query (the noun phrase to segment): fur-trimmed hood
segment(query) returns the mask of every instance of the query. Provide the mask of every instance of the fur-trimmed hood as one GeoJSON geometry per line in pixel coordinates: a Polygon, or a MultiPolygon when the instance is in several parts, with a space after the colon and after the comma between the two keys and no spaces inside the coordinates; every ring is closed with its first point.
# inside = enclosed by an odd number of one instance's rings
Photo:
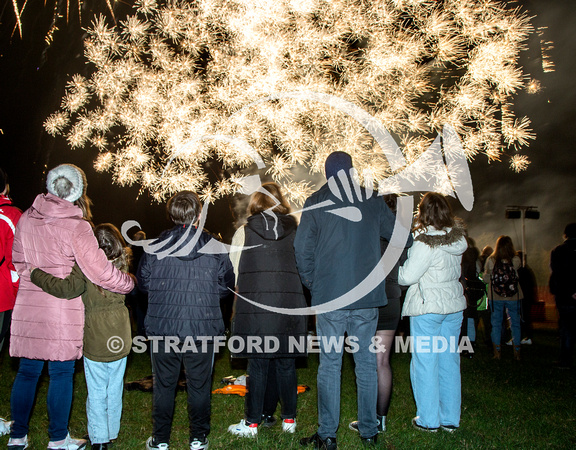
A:
{"type": "Polygon", "coordinates": [[[399,270],[399,281],[401,285],[409,286],[402,312],[402,316],[416,316],[424,314],[451,314],[464,310],[466,306],[462,285],[459,281],[461,273],[461,258],[468,246],[465,236],[465,231],[462,223],[457,223],[454,227],[441,230],[431,227],[415,232],[414,245],[408,250],[408,259],[399,270]]]}
{"type": "Polygon", "coordinates": [[[433,248],[442,247],[450,248],[461,240],[461,238],[466,237],[466,231],[463,223],[457,221],[453,227],[442,230],[438,230],[431,226],[415,236],[415,240],[423,243],[433,248]]]}

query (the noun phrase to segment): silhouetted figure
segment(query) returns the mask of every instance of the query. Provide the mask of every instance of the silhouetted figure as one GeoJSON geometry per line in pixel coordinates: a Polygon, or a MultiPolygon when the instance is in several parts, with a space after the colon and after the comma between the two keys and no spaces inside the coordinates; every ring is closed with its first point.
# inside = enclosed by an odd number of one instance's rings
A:
{"type": "Polygon", "coordinates": [[[532,306],[537,300],[536,278],[534,273],[527,263],[527,257],[523,253],[519,251],[518,254],[523,264],[518,270],[519,281],[524,297],[522,300],[521,309],[521,334],[522,338],[521,343],[523,345],[531,345],[533,336],[532,313],[532,306]]]}
{"type": "MultiPolygon", "coordinates": [[[[136,285],[130,294],[125,297],[132,314],[132,318],[136,327],[136,334],[139,336],[146,336],[145,331],[144,322],[148,305],[148,293],[140,289],[138,285],[136,285]]],[[[131,273],[136,274],[144,251],[143,247],[138,245],[132,246],[133,258],[131,268],[131,273]]],[[[140,229],[134,235],[132,239],[136,241],[146,240],[146,233],[140,229]]]]}
{"type": "MultiPolygon", "coordinates": [[[[491,310],[489,306],[482,309],[477,310],[477,314],[478,320],[476,325],[476,329],[479,330],[480,328],[481,323],[484,336],[483,340],[488,349],[492,350],[491,329],[492,331],[491,320],[491,310]]],[[[479,257],[479,261],[481,270],[480,273],[483,275],[485,263],[488,258],[494,251],[491,246],[485,246],[482,250],[479,257]]]]}
{"type": "Polygon", "coordinates": [[[549,283],[550,291],[555,297],[559,315],[559,330],[561,343],[559,367],[571,367],[572,363],[572,355],[575,343],[576,333],[576,223],[571,223],[566,226],[564,233],[565,242],[556,247],[551,253],[550,268],[551,266],[551,274],[549,283]]]}
{"type": "MultiPolygon", "coordinates": [[[[466,336],[474,346],[476,339],[477,304],[485,294],[485,284],[479,279],[480,265],[479,259],[480,253],[473,239],[467,237],[468,248],[462,256],[462,261],[461,265],[462,269],[461,278],[467,303],[467,307],[464,311],[464,316],[462,326],[462,337],[466,336]]],[[[464,350],[461,355],[470,357],[474,354],[464,350]]]]}

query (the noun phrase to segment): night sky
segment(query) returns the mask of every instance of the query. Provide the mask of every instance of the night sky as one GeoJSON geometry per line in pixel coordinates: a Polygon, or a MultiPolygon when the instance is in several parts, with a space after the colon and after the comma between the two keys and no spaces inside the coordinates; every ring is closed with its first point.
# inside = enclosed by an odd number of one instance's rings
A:
{"type": "MultiPolygon", "coordinates": [[[[500,234],[510,234],[518,250],[521,246],[521,220],[505,220],[505,210],[508,205],[537,206],[542,216],[539,220],[529,220],[526,224],[529,262],[536,271],[541,283],[546,281],[549,250],[561,242],[563,227],[570,222],[576,222],[576,183],[575,179],[576,105],[575,83],[576,65],[576,11],[571,0],[519,1],[529,14],[535,27],[547,27],[544,37],[555,45],[549,52],[555,65],[555,72],[542,73],[539,39],[534,34],[520,60],[526,71],[542,83],[542,92],[531,95],[520,93],[515,102],[516,117],[529,116],[537,137],[523,153],[528,154],[532,162],[527,171],[517,174],[509,168],[507,162],[487,164],[485,157],[480,156],[471,165],[475,197],[474,209],[470,212],[457,208],[458,202],[454,202],[458,214],[467,222],[471,235],[480,247],[493,243],[500,234]]],[[[37,194],[45,191],[45,170],[66,162],[77,164],[85,170],[88,178],[88,194],[94,202],[94,222],[111,222],[119,226],[126,220],[138,220],[151,238],[170,225],[165,218],[164,205],[153,204],[145,194],[137,200],[138,188],[112,185],[110,173],[96,173],[91,166],[97,151],[71,150],[62,137],[54,138],[45,132],[42,125],[47,116],[58,109],[67,82],[74,73],[87,73],[83,55],[83,31],[78,19],[76,1],[70,1],[72,7],[68,25],[65,19],[65,1],[61,1],[63,18],[59,21],[52,45],[47,46],[44,39],[52,17],[54,1],[29,0],[23,15],[23,39],[16,31],[12,37],[15,21],[11,2],[5,1],[0,13],[0,127],[0,164],[10,175],[11,195],[16,205],[24,209],[28,208],[37,194]]],[[[229,200],[220,202],[209,212],[207,228],[229,241],[233,232],[233,203],[229,200]]],[[[89,26],[94,12],[105,12],[106,2],[86,0],[83,4],[82,26],[89,26]]],[[[115,14],[120,17],[130,9],[116,1],[115,14]]]]}

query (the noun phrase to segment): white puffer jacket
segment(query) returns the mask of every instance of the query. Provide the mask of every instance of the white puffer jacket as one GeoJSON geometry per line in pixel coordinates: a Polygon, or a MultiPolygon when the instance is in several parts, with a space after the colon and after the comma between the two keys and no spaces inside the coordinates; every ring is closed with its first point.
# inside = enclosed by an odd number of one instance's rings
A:
{"type": "Polygon", "coordinates": [[[423,232],[415,233],[413,246],[408,250],[408,259],[399,270],[399,284],[409,286],[402,312],[402,316],[415,316],[432,313],[437,314],[449,314],[461,311],[466,308],[466,302],[460,280],[462,255],[467,248],[467,243],[462,225],[458,224],[452,228],[441,230],[430,227],[423,232]]]}

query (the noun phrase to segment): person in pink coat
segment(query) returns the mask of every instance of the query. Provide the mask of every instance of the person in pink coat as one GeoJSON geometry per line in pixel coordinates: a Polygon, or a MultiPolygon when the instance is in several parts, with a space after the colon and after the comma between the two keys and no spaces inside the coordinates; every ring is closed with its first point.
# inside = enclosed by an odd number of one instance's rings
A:
{"type": "Polygon", "coordinates": [[[66,278],[76,263],[91,282],[108,290],[122,294],[130,292],[134,285],[133,279],[113,266],[99,246],[92,229],[89,210],[90,202],[85,193],[87,183],[84,172],[72,164],[62,164],[49,172],[47,178],[47,193],[38,195],[29,209],[24,212],[17,226],[13,247],[13,263],[20,277],[20,285],[12,315],[10,347],[10,356],[21,358],[18,372],[12,389],[11,402],[11,414],[14,421],[8,446],[12,450],[23,450],[29,446],[28,435],[30,414],[35,398],[38,380],[46,361],[50,378],[47,400],[49,420],[49,449],[72,450],[84,448],[87,441],[70,438],[68,427],[71,405],[75,361],[82,356],[84,317],[84,306],[80,297],[69,300],[56,298],[44,292],[30,281],[30,270],[37,267],[57,277],[66,278]]]}

